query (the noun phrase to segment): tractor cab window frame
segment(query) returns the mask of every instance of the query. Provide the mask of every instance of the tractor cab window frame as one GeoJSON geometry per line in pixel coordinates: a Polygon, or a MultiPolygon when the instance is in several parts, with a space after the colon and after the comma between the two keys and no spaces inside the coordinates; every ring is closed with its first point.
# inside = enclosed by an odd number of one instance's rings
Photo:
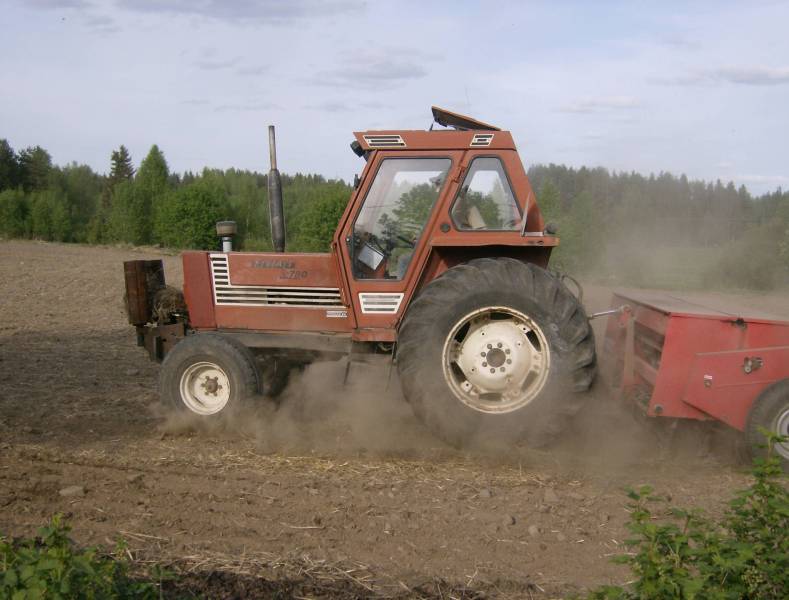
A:
{"type": "Polygon", "coordinates": [[[514,232],[520,230],[523,216],[523,210],[514,191],[506,166],[499,156],[491,155],[477,155],[470,161],[462,183],[459,187],[450,209],[450,216],[456,230],[467,232],[482,231],[514,232]],[[481,173],[494,173],[497,177],[497,182],[501,189],[484,193],[471,189],[471,193],[480,195],[474,202],[468,198],[469,189],[474,183],[474,178],[481,173]],[[504,201],[498,203],[494,197],[494,191],[504,201]],[[509,210],[511,214],[500,214],[502,210],[509,210]]]}
{"type": "Polygon", "coordinates": [[[368,281],[400,281],[404,279],[420,241],[437,204],[444,193],[454,162],[450,156],[404,156],[400,157],[386,157],[381,160],[352,225],[349,246],[354,280],[368,281]]]}

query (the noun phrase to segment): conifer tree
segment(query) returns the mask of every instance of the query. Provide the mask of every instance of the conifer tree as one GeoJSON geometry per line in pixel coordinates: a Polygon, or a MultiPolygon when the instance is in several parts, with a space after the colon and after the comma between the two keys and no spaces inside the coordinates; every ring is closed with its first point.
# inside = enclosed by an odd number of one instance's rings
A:
{"type": "Polygon", "coordinates": [[[10,144],[4,139],[0,139],[0,191],[7,189],[15,189],[19,183],[19,166],[17,156],[10,144]]]}
{"type": "Polygon", "coordinates": [[[111,170],[109,180],[111,186],[120,182],[130,180],[134,175],[134,169],[132,164],[132,160],[127,148],[122,144],[118,150],[113,151],[111,155],[111,170]]]}
{"type": "Polygon", "coordinates": [[[50,181],[50,175],[52,168],[52,162],[50,154],[39,145],[25,149],[19,153],[19,161],[21,176],[21,183],[26,191],[38,191],[46,189],[49,185],[50,181]]]}

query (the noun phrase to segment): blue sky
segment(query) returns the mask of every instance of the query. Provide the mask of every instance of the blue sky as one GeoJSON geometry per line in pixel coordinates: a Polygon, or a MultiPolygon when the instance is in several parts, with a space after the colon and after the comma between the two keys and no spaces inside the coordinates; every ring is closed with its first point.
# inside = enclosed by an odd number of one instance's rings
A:
{"type": "Polygon", "coordinates": [[[789,5],[785,2],[366,2],[354,0],[311,1],[127,0],[104,2],[85,0],[0,0],[0,133],[17,149],[40,143],[60,165],[73,160],[106,172],[111,150],[124,143],[138,163],[153,142],[161,146],[173,170],[198,170],[205,166],[267,170],[266,125],[277,125],[280,169],[350,179],[361,166],[348,147],[353,129],[429,127],[431,103],[469,114],[512,131],[526,165],[549,162],[651,172],[668,171],[696,178],[732,180],[756,193],[789,186],[789,157],[785,149],[789,133],[789,5]]]}

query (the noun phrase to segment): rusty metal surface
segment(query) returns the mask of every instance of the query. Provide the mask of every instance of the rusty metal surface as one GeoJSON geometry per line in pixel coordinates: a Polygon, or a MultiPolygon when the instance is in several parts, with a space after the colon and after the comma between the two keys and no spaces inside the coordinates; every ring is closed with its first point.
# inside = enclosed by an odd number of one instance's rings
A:
{"type": "MultiPolygon", "coordinates": [[[[373,341],[394,341],[396,330],[417,290],[451,266],[472,258],[487,256],[508,256],[545,267],[553,247],[559,243],[558,237],[541,235],[545,225],[510,133],[462,116],[454,115],[468,126],[486,127],[484,134],[473,131],[407,131],[359,132],[354,134],[363,148],[369,150],[360,184],[353,192],[333,238],[331,252],[326,254],[265,253],[228,253],[227,262],[228,282],[224,302],[215,303],[208,253],[184,254],[185,289],[192,325],[197,328],[227,328],[263,331],[326,332],[353,332],[355,339],[373,341]],[[352,238],[354,222],[383,160],[394,157],[443,157],[452,160],[446,182],[413,252],[413,257],[402,279],[355,279],[351,267],[352,257],[346,240],[352,238]],[[498,157],[503,164],[521,215],[526,212],[524,236],[520,231],[500,231],[458,230],[451,218],[450,211],[472,161],[479,157],[498,157]],[[234,291],[231,286],[267,286],[308,288],[334,288],[340,290],[341,304],[347,307],[347,315],[313,306],[278,306],[265,300],[265,290],[258,293],[253,289],[234,291]],[[396,312],[364,312],[361,294],[368,298],[387,293],[400,299],[396,312]],[[395,147],[373,150],[364,138],[371,135],[393,135],[395,147]],[[475,136],[483,136],[481,143],[475,136]]],[[[453,116],[447,110],[442,118],[453,116]]]]}
{"type": "MultiPolygon", "coordinates": [[[[385,150],[403,153],[415,150],[454,150],[471,149],[473,140],[481,132],[469,131],[441,130],[428,131],[418,130],[386,130],[384,131],[366,131],[354,132],[354,136],[364,150],[376,150],[368,141],[371,137],[386,136],[398,136],[402,139],[403,145],[390,147],[385,150]]],[[[515,145],[511,133],[507,131],[491,131],[492,137],[489,145],[485,147],[485,151],[506,150],[515,150],[515,145]]]]}
{"type": "Polygon", "coordinates": [[[441,108],[433,105],[431,109],[435,122],[446,127],[454,127],[458,129],[465,130],[496,131],[500,131],[500,128],[470,117],[441,108]]]}
{"type": "Polygon", "coordinates": [[[789,376],[789,362],[786,351],[789,346],[789,321],[770,321],[731,314],[673,297],[664,297],[652,292],[614,294],[612,306],[627,304],[631,310],[630,317],[624,321],[618,316],[609,318],[604,345],[604,357],[614,375],[618,369],[623,396],[627,396],[625,388],[646,390],[649,398],[646,408],[647,415],[703,420],[716,419],[742,430],[752,403],[761,391],[771,383],[789,376]],[[757,356],[763,363],[758,370],[746,373],[743,367],[744,358],[757,356]],[[764,368],[765,357],[769,357],[769,365],[764,368]]]}
{"type": "Polygon", "coordinates": [[[228,254],[230,281],[233,285],[257,285],[293,287],[320,287],[339,288],[340,284],[336,260],[330,253],[250,253],[234,252],[228,254]]]}
{"type": "Polygon", "coordinates": [[[730,298],[713,299],[707,294],[702,298],[698,298],[691,292],[684,293],[649,290],[616,290],[617,296],[631,301],[636,304],[646,306],[665,314],[695,316],[709,318],[741,318],[749,321],[772,322],[780,323],[787,321],[780,316],[755,309],[744,302],[738,302],[730,298]]]}
{"type": "Polygon", "coordinates": [[[221,333],[236,340],[249,347],[256,348],[287,349],[307,350],[319,352],[334,352],[345,353],[349,352],[352,341],[351,337],[348,333],[326,334],[293,332],[273,333],[253,333],[221,329],[221,333]]]}
{"type": "Polygon", "coordinates": [[[216,321],[212,289],[212,284],[208,257],[210,253],[193,251],[183,253],[182,257],[184,278],[184,296],[188,308],[190,325],[196,329],[216,329],[216,321]]]}
{"type": "Polygon", "coordinates": [[[182,321],[174,324],[154,326],[143,326],[137,328],[138,337],[142,342],[152,361],[161,362],[169,351],[185,336],[186,332],[185,324],[182,321]]]}
{"type": "Polygon", "coordinates": [[[768,387],[776,382],[789,377],[789,345],[766,348],[752,348],[719,352],[697,354],[691,369],[683,400],[689,404],[741,431],[745,429],[748,414],[753,401],[768,387]],[[759,367],[751,370],[745,368],[749,362],[754,363],[757,358],[759,367]]]}
{"type": "Polygon", "coordinates": [[[130,325],[142,325],[151,321],[152,317],[152,312],[153,297],[156,291],[164,287],[165,283],[163,264],[161,260],[136,260],[124,262],[124,275],[125,281],[127,314],[130,325]]]}
{"type": "Polygon", "coordinates": [[[350,332],[353,328],[352,321],[349,316],[349,310],[345,310],[345,316],[333,316],[343,311],[336,309],[327,309],[315,307],[273,306],[268,307],[256,306],[215,306],[216,323],[220,328],[237,329],[242,330],[307,332],[350,332]]]}

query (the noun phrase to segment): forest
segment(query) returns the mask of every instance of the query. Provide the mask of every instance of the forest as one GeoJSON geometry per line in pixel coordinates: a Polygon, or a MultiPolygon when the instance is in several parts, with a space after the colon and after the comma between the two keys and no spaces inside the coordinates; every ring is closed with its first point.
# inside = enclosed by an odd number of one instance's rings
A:
{"type": "MultiPolygon", "coordinates": [[[[608,283],[670,288],[772,289],[789,285],[789,193],[780,189],[757,197],[731,183],[690,180],[684,175],[613,172],[603,168],[576,168],[551,164],[531,166],[528,173],[546,221],[556,225],[562,242],[552,257],[552,267],[589,280],[608,283]]],[[[266,175],[258,172],[204,168],[200,173],[170,171],[164,153],[155,144],[137,167],[123,144],[108,157],[109,174],[102,174],[83,164],[54,165],[49,153],[39,145],[17,151],[4,139],[0,139],[0,236],[75,243],[151,245],[172,248],[216,248],[214,225],[217,220],[235,220],[239,226],[238,247],[247,250],[270,250],[266,175]]],[[[316,174],[282,175],[289,251],[325,251],[351,192],[350,184],[316,174]]]]}

